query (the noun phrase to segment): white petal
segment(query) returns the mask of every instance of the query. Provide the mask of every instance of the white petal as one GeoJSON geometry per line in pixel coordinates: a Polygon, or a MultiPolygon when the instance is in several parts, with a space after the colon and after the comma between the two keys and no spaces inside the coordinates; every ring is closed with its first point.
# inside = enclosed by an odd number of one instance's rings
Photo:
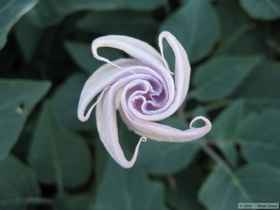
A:
{"type": "MultiPolygon", "coordinates": [[[[79,120],[84,122],[85,121],[89,118],[91,113],[95,106],[92,102],[97,95],[103,90],[119,78],[121,77],[121,76],[124,72],[109,64],[104,64],[106,65],[103,65],[92,74],[86,82],[82,90],[79,101],[78,110],[78,116],[79,120]],[[90,107],[88,105],[92,104],[90,107]]],[[[138,64],[135,60],[131,59],[121,59],[114,61],[114,63],[119,66],[124,67],[134,65],[138,65],[138,64]]]]}
{"type": "Polygon", "coordinates": [[[118,49],[123,51],[132,57],[149,66],[153,68],[158,69],[161,71],[166,71],[160,54],[151,46],[145,42],[128,36],[116,35],[106,35],[108,36],[103,36],[93,40],[91,47],[93,55],[97,59],[108,63],[112,63],[112,62],[98,54],[98,48],[105,47],[113,48],[118,49]]]}
{"type": "Polygon", "coordinates": [[[189,59],[185,50],[178,40],[170,33],[166,31],[164,31],[160,33],[159,38],[159,46],[164,62],[168,68],[168,66],[167,62],[164,56],[163,47],[163,40],[165,39],[170,46],[173,51],[175,58],[175,82],[176,96],[170,109],[175,110],[177,110],[179,107],[183,102],[184,101],[188,91],[189,87],[191,71],[190,62],[189,64],[189,59]]]}
{"type": "Polygon", "coordinates": [[[119,141],[117,124],[116,113],[116,106],[115,102],[116,92],[117,90],[115,86],[106,92],[101,102],[97,104],[96,109],[96,117],[97,127],[99,134],[100,138],[106,149],[113,159],[124,168],[129,168],[133,166],[137,158],[140,145],[143,140],[141,138],[138,142],[131,160],[127,160],[120,145],[119,141]]]}
{"type": "Polygon", "coordinates": [[[126,124],[131,129],[135,131],[138,135],[146,137],[157,141],[168,142],[187,142],[195,140],[200,138],[207,134],[211,130],[212,126],[211,122],[207,118],[200,116],[193,119],[190,124],[189,129],[183,130],[178,129],[162,124],[150,121],[145,121],[134,117],[129,115],[125,110],[120,110],[121,115],[126,124]],[[193,123],[198,120],[202,120],[205,124],[201,127],[197,128],[193,127],[193,123]]]}

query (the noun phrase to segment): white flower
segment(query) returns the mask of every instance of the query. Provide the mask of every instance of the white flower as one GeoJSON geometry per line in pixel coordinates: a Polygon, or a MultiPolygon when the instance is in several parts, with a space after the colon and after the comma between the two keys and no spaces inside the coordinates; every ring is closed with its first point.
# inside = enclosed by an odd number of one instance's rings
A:
{"type": "Polygon", "coordinates": [[[92,53],[95,58],[106,63],[93,73],[84,85],[80,98],[78,109],[78,118],[82,121],[87,121],[96,104],[96,117],[97,127],[100,138],[106,149],[113,159],[124,168],[129,168],[133,166],[137,157],[140,143],[147,138],[159,141],[172,142],[188,142],[200,138],[206,134],[211,130],[211,122],[204,117],[199,116],[193,119],[190,124],[190,128],[186,130],[181,130],[155,122],[166,118],[174,114],[184,101],[188,92],[189,86],[191,69],[188,57],[183,47],[171,33],[165,31],[159,34],[159,43],[160,53],[148,44],[142,41],[128,36],[110,35],[97,38],[92,43],[92,53]],[[118,130],[116,115],[117,109],[126,125],[137,134],[143,137],[139,141],[135,149],[134,154],[131,160],[127,160],[119,143],[118,130]],[[108,47],[121,50],[128,54],[132,58],[112,61],[100,56],[97,51],[99,47],[108,47]],[[170,71],[167,62],[164,57],[163,50],[163,40],[165,39],[171,48],[175,56],[175,68],[174,73],[170,71]],[[196,128],[191,125],[197,120],[203,120],[204,124],[201,128],[196,128]],[[98,95],[98,98],[94,104],[93,101],[98,95]]]}

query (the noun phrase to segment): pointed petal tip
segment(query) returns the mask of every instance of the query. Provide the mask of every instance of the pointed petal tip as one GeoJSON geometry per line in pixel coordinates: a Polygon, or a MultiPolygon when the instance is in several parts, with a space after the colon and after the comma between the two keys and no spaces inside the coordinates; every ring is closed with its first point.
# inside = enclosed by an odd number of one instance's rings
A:
{"type": "MultiPolygon", "coordinates": [[[[126,169],[132,168],[134,165],[137,159],[139,152],[140,146],[142,142],[146,142],[147,140],[147,138],[143,136],[141,136],[135,148],[133,156],[131,159],[132,160],[121,161],[122,158],[119,159],[118,157],[116,158],[117,157],[112,157],[120,166],[126,169]]],[[[122,156],[123,156],[123,154],[119,154],[122,156]]]]}
{"type": "Polygon", "coordinates": [[[80,96],[78,107],[77,111],[77,115],[78,121],[79,119],[82,123],[83,122],[87,121],[92,110],[92,108],[90,108],[85,114],[85,107],[87,106],[85,106],[83,98],[80,96]]]}

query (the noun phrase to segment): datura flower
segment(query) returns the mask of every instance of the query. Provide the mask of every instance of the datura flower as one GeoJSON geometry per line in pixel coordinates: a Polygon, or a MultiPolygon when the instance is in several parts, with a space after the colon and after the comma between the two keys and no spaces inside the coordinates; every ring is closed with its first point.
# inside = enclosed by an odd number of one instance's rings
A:
{"type": "Polygon", "coordinates": [[[96,120],[99,136],[106,149],[113,159],[120,165],[125,168],[129,168],[133,166],[137,158],[140,144],[148,138],[158,141],[167,142],[188,142],[202,137],[211,130],[211,123],[207,118],[200,116],[195,118],[190,122],[189,129],[181,130],[156,122],[164,119],[174,114],[184,101],[188,92],[190,80],[191,69],[188,57],[186,51],[175,37],[170,32],[164,31],[159,34],[158,41],[160,52],[145,42],[128,36],[114,35],[103,36],[93,40],[91,47],[92,53],[95,58],[106,63],[99,68],[89,77],[84,86],[81,93],[78,108],[78,117],[80,121],[87,121],[96,105],[96,120]],[[125,156],[119,141],[117,121],[117,112],[118,110],[122,119],[129,129],[141,136],[130,161],[125,156]],[[132,58],[125,58],[111,61],[99,55],[97,50],[102,47],[119,49],[127,54],[132,58]],[[171,71],[164,56],[163,43],[164,39],[171,48],[175,57],[175,62],[174,71],[171,71]],[[201,120],[204,122],[202,127],[194,127],[193,125],[197,120],[201,120]]]}

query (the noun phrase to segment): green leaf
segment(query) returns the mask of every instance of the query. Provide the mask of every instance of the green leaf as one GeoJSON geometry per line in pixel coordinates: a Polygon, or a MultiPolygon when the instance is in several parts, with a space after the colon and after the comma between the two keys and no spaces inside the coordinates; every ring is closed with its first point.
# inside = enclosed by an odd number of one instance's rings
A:
{"type": "Polygon", "coordinates": [[[96,70],[99,66],[102,63],[95,59],[91,53],[90,48],[90,43],[86,44],[86,43],[77,42],[73,41],[68,41],[65,43],[65,47],[71,57],[76,64],[87,73],[89,74],[96,70]]]}
{"type": "Polygon", "coordinates": [[[181,210],[185,210],[189,209],[194,210],[204,210],[203,206],[199,203],[197,196],[199,188],[200,187],[202,182],[205,178],[205,169],[201,166],[199,162],[195,162],[192,164],[186,169],[182,171],[174,176],[169,176],[167,180],[169,185],[167,189],[167,198],[168,204],[172,207],[171,209],[181,210]]]}
{"type": "MultiPolygon", "coordinates": [[[[137,163],[136,162],[137,167],[143,168],[150,173],[157,174],[172,174],[188,166],[192,160],[193,160],[199,149],[199,145],[195,142],[185,143],[184,144],[178,143],[165,143],[152,140],[149,140],[141,145],[140,152],[137,163]]],[[[186,129],[186,123],[181,120],[174,117],[167,120],[166,119],[163,123],[179,129],[186,129]]],[[[131,139],[126,139],[126,141],[131,141],[131,139]]]]}
{"type": "Polygon", "coordinates": [[[280,171],[274,168],[268,166],[259,164],[260,165],[248,165],[236,171],[235,175],[230,177],[222,168],[218,167],[211,175],[203,185],[201,189],[199,194],[199,198],[204,205],[209,209],[216,210],[236,210],[239,202],[274,202],[278,201],[280,192],[280,182],[279,178],[280,174],[280,171]]]}
{"type": "Polygon", "coordinates": [[[235,31],[239,30],[240,26],[246,25],[250,23],[249,20],[250,20],[247,15],[244,11],[240,6],[238,1],[234,0],[228,0],[226,1],[219,1],[215,2],[214,6],[217,12],[219,19],[221,27],[221,34],[222,40],[233,35],[231,34],[235,32],[235,31]]]}
{"type": "Polygon", "coordinates": [[[95,120],[95,115],[93,114],[87,122],[81,122],[78,120],[77,113],[79,99],[81,92],[83,86],[87,78],[84,74],[76,73],[67,78],[65,82],[60,85],[57,89],[51,99],[51,105],[56,108],[52,110],[58,123],[62,125],[66,128],[70,130],[81,131],[90,131],[95,130],[96,125],[95,120]]]}
{"type": "Polygon", "coordinates": [[[195,81],[194,81],[196,88],[193,94],[194,97],[202,101],[206,101],[219,99],[230,96],[244,80],[260,62],[262,60],[260,56],[246,56],[248,57],[240,56],[220,56],[214,58],[208,62],[200,66],[196,75],[195,76],[195,81]]]}
{"type": "Polygon", "coordinates": [[[222,151],[226,157],[228,161],[230,161],[233,166],[237,165],[238,161],[238,154],[236,148],[236,139],[239,125],[251,112],[248,111],[251,109],[248,109],[244,100],[236,100],[229,106],[220,113],[213,123],[213,127],[210,133],[211,137],[211,138],[222,151]]]}
{"type": "Polygon", "coordinates": [[[279,99],[280,95],[279,87],[280,69],[280,63],[270,60],[263,60],[246,79],[241,85],[238,89],[235,94],[235,97],[251,99],[260,99],[264,100],[279,99]]]}
{"type": "Polygon", "coordinates": [[[6,209],[13,210],[21,210],[26,209],[27,205],[29,204],[39,196],[40,194],[39,186],[35,175],[31,169],[27,167],[13,156],[10,156],[6,159],[0,161],[0,171],[1,169],[0,178],[0,186],[1,190],[0,195],[0,209],[2,210],[6,209]]]}
{"type": "Polygon", "coordinates": [[[31,23],[29,19],[25,18],[23,18],[16,24],[15,29],[15,35],[21,51],[25,60],[28,62],[30,62],[33,56],[41,38],[43,34],[43,30],[42,29],[35,26],[31,23]]]}
{"type": "Polygon", "coordinates": [[[176,36],[186,49],[192,62],[195,62],[199,60],[208,55],[218,41],[220,36],[220,27],[217,15],[215,10],[212,6],[209,1],[203,0],[189,0],[186,4],[173,14],[165,20],[162,26],[161,25],[161,30],[167,30],[171,32],[176,36]]]}
{"type": "Polygon", "coordinates": [[[54,210],[88,210],[90,202],[92,199],[93,195],[92,195],[89,193],[81,193],[77,195],[70,195],[66,194],[61,197],[60,195],[55,201],[54,210]]]}
{"type": "Polygon", "coordinates": [[[147,12],[131,11],[122,10],[120,11],[115,11],[97,12],[91,13],[84,17],[80,19],[77,23],[78,28],[84,31],[88,32],[93,33],[93,32],[103,34],[114,34],[127,35],[135,37],[147,41],[154,41],[158,29],[158,25],[157,21],[153,18],[152,13],[147,12]]]}
{"type": "Polygon", "coordinates": [[[10,151],[17,141],[20,134],[29,115],[32,111],[35,106],[42,98],[46,94],[50,87],[50,83],[45,81],[18,80],[6,79],[0,79],[0,96],[2,100],[0,103],[0,113],[1,117],[0,126],[0,160],[6,158],[10,151]]]}
{"type": "Polygon", "coordinates": [[[4,46],[7,40],[7,36],[9,32],[15,23],[25,14],[34,7],[34,6],[37,2],[37,0],[0,0],[0,24],[1,28],[0,33],[0,48],[1,50],[4,46]]]}
{"type": "Polygon", "coordinates": [[[280,110],[267,109],[260,113],[252,115],[245,120],[240,123],[238,127],[237,140],[241,145],[241,150],[246,159],[250,162],[255,163],[265,163],[273,166],[280,169],[280,162],[278,157],[280,152],[280,143],[279,141],[280,131],[277,125],[279,125],[280,121],[280,110]]]}
{"type": "Polygon", "coordinates": [[[224,110],[219,115],[214,121],[212,130],[210,133],[211,137],[215,139],[215,141],[221,144],[226,144],[234,141],[235,136],[236,138],[237,130],[238,126],[241,121],[244,120],[249,113],[247,109],[245,109],[245,101],[243,100],[238,100],[234,102],[224,110]]]}
{"type": "Polygon", "coordinates": [[[250,55],[263,54],[267,47],[265,42],[264,41],[265,35],[265,31],[261,30],[251,23],[252,24],[245,24],[241,26],[233,32],[221,43],[220,47],[217,51],[216,53],[219,54],[235,55],[239,56],[243,55],[247,56],[250,55]]]}
{"type": "Polygon", "coordinates": [[[166,1],[164,0],[152,0],[154,1],[146,0],[139,1],[131,0],[105,0],[107,1],[99,0],[78,0],[80,1],[72,0],[62,0],[58,1],[52,0],[43,0],[45,1],[40,1],[34,10],[32,10],[32,13],[28,14],[35,24],[41,27],[45,27],[57,24],[66,16],[79,11],[86,10],[86,11],[91,10],[97,11],[100,10],[112,10],[129,9],[134,10],[147,11],[152,10],[164,5],[166,1]]]}
{"type": "Polygon", "coordinates": [[[279,130],[276,125],[280,123],[280,117],[279,102],[275,101],[270,101],[270,104],[264,104],[262,100],[254,101],[240,100],[235,102],[221,113],[215,120],[213,124],[213,128],[211,134],[211,140],[212,138],[225,153],[228,146],[239,144],[241,148],[241,151],[246,160],[253,163],[264,163],[279,168],[280,163],[277,157],[280,151],[280,145],[278,140],[280,135],[279,130]]]}
{"type": "Polygon", "coordinates": [[[220,1],[216,2],[215,7],[219,16],[220,22],[221,23],[222,39],[216,54],[220,54],[243,55],[262,54],[266,48],[264,40],[264,36],[265,32],[257,27],[255,23],[251,21],[247,14],[245,12],[240,6],[238,1],[234,0],[229,0],[225,1],[220,1]]]}
{"type": "Polygon", "coordinates": [[[64,185],[66,187],[73,188],[78,187],[86,182],[89,178],[91,174],[91,157],[89,149],[83,138],[76,134],[66,129],[56,121],[53,110],[54,107],[50,106],[47,102],[41,115],[36,129],[28,158],[29,162],[36,172],[40,181],[46,183],[52,183],[57,182],[60,188],[64,185]]]}
{"type": "Polygon", "coordinates": [[[240,0],[241,5],[248,14],[253,18],[264,20],[274,20],[280,18],[280,2],[277,0],[263,0],[259,1],[253,0],[240,0]]]}
{"type": "MultiPolygon", "coordinates": [[[[76,64],[83,70],[88,74],[92,74],[94,71],[104,63],[99,61],[95,59],[91,53],[90,48],[91,44],[89,42],[88,44],[80,42],[70,41],[65,42],[65,47],[71,57],[76,64]]],[[[121,57],[121,54],[118,52],[113,50],[113,51],[106,49],[100,49],[102,55],[103,55],[111,60],[121,57]]]]}
{"type": "Polygon", "coordinates": [[[164,206],[164,191],[163,186],[159,183],[154,182],[150,181],[144,172],[135,167],[129,170],[125,170],[118,165],[112,161],[108,161],[107,164],[102,181],[97,190],[97,195],[95,203],[89,208],[92,210],[106,209],[107,210],[149,210],[153,209],[162,210],[168,209],[164,206]]]}

